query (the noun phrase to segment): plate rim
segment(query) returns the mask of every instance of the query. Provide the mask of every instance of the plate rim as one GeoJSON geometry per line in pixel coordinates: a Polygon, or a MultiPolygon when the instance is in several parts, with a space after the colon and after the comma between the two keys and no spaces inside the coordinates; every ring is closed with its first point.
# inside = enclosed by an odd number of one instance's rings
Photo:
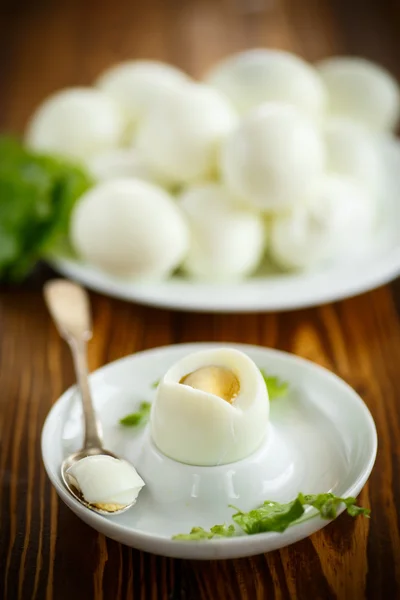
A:
{"type": "MultiPolygon", "coordinates": [[[[277,283],[273,277],[254,277],[241,282],[230,282],[228,290],[220,296],[210,295],[207,301],[207,294],[200,294],[200,300],[187,299],[184,293],[175,292],[173,296],[163,293],[148,292],[149,288],[144,282],[124,281],[102,272],[94,267],[76,259],[61,257],[51,257],[46,260],[55,270],[94,291],[104,295],[143,305],[189,312],[218,313],[282,312],[313,307],[353,297],[372,290],[391,282],[400,276],[400,245],[396,245],[371,261],[367,267],[360,269],[357,261],[343,269],[342,278],[330,278],[332,270],[328,268],[313,272],[305,272],[304,275],[314,275],[315,283],[319,283],[317,293],[314,285],[312,290],[304,293],[298,298],[282,289],[280,300],[270,298],[269,284],[286,286],[296,278],[301,282],[302,273],[282,274],[282,281],[277,283]],[[253,285],[260,286],[258,294],[251,301],[247,298],[243,301],[237,301],[235,291],[253,285]]],[[[172,282],[178,282],[191,288],[223,289],[224,283],[192,282],[188,280],[172,278],[172,282]]],[[[159,283],[163,290],[168,289],[168,280],[159,283]]]]}
{"type": "MultiPolygon", "coordinates": [[[[60,481],[53,477],[45,448],[53,420],[61,406],[67,402],[76,388],[73,384],[52,405],[43,424],[41,435],[41,456],[49,480],[63,502],[82,520],[98,532],[94,524],[100,524],[102,532],[112,539],[119,539],[117,534],[134,536],[135,548],[170,557],[198,559],[217,559],[241,557],[267,552],[289,545],[308,537],[333,521],[316,516],[285,531],[293,532],[289,541],[283,544],[279,543],[283,534],[276,532],[268,532],[251,535],[242,535],[230,538],[217,538],[193,542],[174,540],[167,536],[158,536],[153,533],[143,532],[109,520],[88,510],[92,524],[82,518],[83,509],[78,501],[69,494],[60,481]],[[271,542],[267,550],[263,549],[267,539],[271,542]],[[159,552],[154,550],[153,544],[157,544],[159,552]]],[[[370,475],[376,460],[378,441],[376,426],[371,413],[359,394],[345,381],[332,371],[309,360],[288,352],[271,348],[250,344],[215,342],[197,342],[166,345],[140,351],[120,358],[104,365],[91,373],[90,377],[99,376],[108,370],[112,370],[115,366],[131,360],[138,356],[155,353],[163,353],[167,349],[185,349],[189,352],[203,348],[220,346],[236,348],[245,352],[248,349],[256,349],[302,365],[307,368],[316,369],[344,389],[363,413],[368,430],[368,438],[371,445],[370,453],[363,470],[349,488],[343,493],[347,496],[358,496],[370,475]]],[[[337,517],[346,509],[343,505],[338,511],[337,517]]]]}

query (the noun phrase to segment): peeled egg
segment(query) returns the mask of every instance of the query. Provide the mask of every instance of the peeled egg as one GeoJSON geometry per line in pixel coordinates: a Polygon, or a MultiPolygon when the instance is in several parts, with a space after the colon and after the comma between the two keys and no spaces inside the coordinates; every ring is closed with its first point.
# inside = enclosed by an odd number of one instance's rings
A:
{"type": "Polygon", "coordinates": [[[227,187],[236,195],[255,207],[265,210],[280,210],[295,203],[314,179],[321,174],[324,166],[324,147],[320,133],[314,124],[292,107],[270,103],[253,110],[226,139],[222,149],[222,174],[227,187]]]}
{"type": "Polygon", "coordinates": [[[219,184],[203,184],[188,189],[181,197],[180,205],[187,220],[191,235],[189,249],[183,267],[187,273],[196,278],[220,280],[237,279],[251,273],[259,264],[263,255],[265,244],[265,227],[261,217],[248,210],[236,207],[230,193],[219,184]]]}
{"type": "Polygon", "coordinates": [[[375,206],[364,187],[349,178],[333,175],[326,175],[312,186],[306,198],[289,213],[278,215],[272,220],[270,247],[271,253],[276,262],[285,268],[298,269],[312,268],[325,262],[356,255],[363,251],[373,229],[375,214],[375,206]]]}
{"type": "Polygon", "coordinates": [[[400,90],[398,84],[388,71],[370,61],[360,58],[338,57],[325,60],[318,64],[318,70],[327,88],[328,94],[328,111],[335,116],[347,117],[359,122],[372,129],[379,130],[391,130],[396,127],[400,113],[400,90]]]}
{"type": "Polygon", "coordinates": [[[136,146],[143,159],[155,172],[174,183],[187,183],[212,177],[215,173],[217,166],[219,143],[236,124],[236,115],[228,102],[216,90],[201,84],[188,84],[167,92],[162,99],[151,107],[139,127],[136,142],[136,146]]]}
{"type": "Polygon", "coordinates": [[[371,194],[378,196],[383,185],[383,167],[379,143],[374,134],[358,123],[348,119],[338,118],[330,118],[324,125],[324,135],[326,150],[326,166],[329,171],[354,178],[358,183],[365,186],[371,194]]]}
{"type": "Polygon", "coordinates": [[[135,125],[148,109],[150,105],[156,98],[160,98],[166,90],[172,89],[189,80],[188,76],[177,68],[167,64],[156,61],[144,60],[124,62],[112,67],[103,73],[96,82],[97,86],[120,104],[131,125],[135,125]]]}
{"type": "Polygon", "coordinates": [[[155,174],[147,165],[145,165],[135,149],[129,148],[117,148],[93,157],[89,158],[86,165],[93,178],[97,181],[102,181],[121,178],[136,178],[155,183],[159,183],[155,174]]]}
{"type": "Polygon", "coordinates": [[[136,501],[140,491],[145,484],[133,466],[125,460],[116,459],[110,456],[102,455],[93,455],[82,459],[75,463],[67,470],[67,474],[72,480],[87,502],[110,512],[120,509],[136,501]]]}
{"type": "Polygon", "coordinates": [[[34,150],[58,154],[73,159],[82,160],[110,149],[120,144],[124,134],[124,120],[121,112],[117,104],[99,90],[87,88],[71,88],[63,90],[52,95],[43,102],[34,113],[27,127],[26,136],[26,144],[34,150]]]}
{"type": "Polygon", "coordinates": [[[267,389],[259,369],[247,355],[234,349],[221,348],[210,350],[204,350],[187,356],[171,367],[158,385],[156,398],[152,408],[150,423],[152,439],[160,451],[172,459],[188,464],[210,466],[231,463],[245,458],[255,451],[266,437],[269,413],[269,402],[267,389]]]}
{"type": "Polygon", "coordinates": [[[162,189],[148,182],[132,179],[118,179],[100,183],[82,196],[73,210],[70,229],[72,243],[78,254],[87,262],[105,271],[118,276],[141,278],[162,278],[167,276],[182,262],[188,247],[188,229],[180,211],[169,194],[162,189]]]}
{"type": "Polygon", "coordinates": [[[313,118],[322,114],[325,108],[326,92],[322,81],[316,70],[300,58],[285,51],[266,49],[254,49],[230,56],[212,68],[205,78],[206,82],[213,86],[228,97],[239,112],[243,114],[265,102],[284,102],[296,107],[313,118]]]}

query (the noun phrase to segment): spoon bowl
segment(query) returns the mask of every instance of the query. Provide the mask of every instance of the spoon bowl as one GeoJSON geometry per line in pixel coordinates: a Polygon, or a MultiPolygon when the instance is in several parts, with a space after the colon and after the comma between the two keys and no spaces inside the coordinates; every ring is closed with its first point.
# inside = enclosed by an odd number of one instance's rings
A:
{"type": "Polygon", "coordinates": [[[67,457],[63,462],[61,466],[61,477],[64,484],[68,490],[78,501],[89,509],[99,514],[107,516],[120,514],[126,511],[134,505],[136,501],[126,505],[121,505],[121,508],[114,510],[107,510],[89,502],[88,503],[82,494],[74,478],[67,472],[70,467],[81,460],[90,456],[95,456],[102,455],[111,457],[119,460],[119,457],[115,454],[103,448],[89,448],[87,449],[83,449],[67,457]]]}

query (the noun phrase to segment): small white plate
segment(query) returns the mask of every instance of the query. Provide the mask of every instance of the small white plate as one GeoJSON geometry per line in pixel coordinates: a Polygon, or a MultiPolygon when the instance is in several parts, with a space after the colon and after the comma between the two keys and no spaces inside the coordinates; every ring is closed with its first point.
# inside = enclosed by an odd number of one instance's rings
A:
{"type": "Polygon", "coordinates": [[[244,510],[255,508],[267,499],[283,502],[294,499],[299,492],[308,493],[332,492],[341,496],[358,496],[374,465],[377,447],[377,436],[373,419],[360,397],[345,383],[332,373],[310,362],[289,354],[256,346],[224,344],[246,352],[261,368],[290,382],[289,396],[271,401],[270,430],[265,444],[251,457],[239,462],[217,467],[194,467],[175,462],[161,455],[152,445],[146,428],[136,430],[119,426],[118,419],[135,410],[142,400],[152,401],[155,393],[152,385],[171,365],[184,356],[200,349],[216,347],[223,344],[185,344],[145,351],[107,365],[91,375],[91,386],[97,411],[103,424],[105,446],[135,464],[146,483],[135,506],[124,514],[113,517],[102,517],[85,508],[66,491],[60,477],[60,465],[65,456],[79,448],[82,443],[81,406],[74,388],[69,389],[53,406],[46,420],[42,434],[42,455],[47,473],[59,496],[76,515],[93,528],[111,538],[135,548],[171,557],[199,559],[233,558],[271,551],[306,537],[329,523],[316,516],[281,533],[269,533],[197,542],[183,542],[170,539],[173,534],[189,532],[193,526],[209,527],[225,522],[230,525],[233,512],[228,503],[233,504],[244,510]]]}
{"type": "Polygon", "coordinates": [[[119,279],[106,274],[91,266],[68,258],[56,258],[49,261],[57,270],[69,278],[74,279],[94,290],[114,297],[150,305],[182,310],[212,312],[238,312],[279,311],[313,306],[353,296],[375,288],[396,278],[400,273],[400,144],[396,141],[386,142],[383,146],[384,161],[387,172],[387,186],[380,207],[380,222],[369,244],[358,257],[317,271],[297,273],[272,273],[254,277],[239,283],[203,283],[175,277],[163,282],[138,282],[119,279]]]}

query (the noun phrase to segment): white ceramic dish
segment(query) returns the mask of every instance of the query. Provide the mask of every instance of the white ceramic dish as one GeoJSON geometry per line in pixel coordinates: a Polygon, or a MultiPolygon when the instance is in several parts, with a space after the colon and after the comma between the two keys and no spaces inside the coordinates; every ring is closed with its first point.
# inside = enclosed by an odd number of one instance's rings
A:
{"type": "Polygon", "coordinates": [[[400,142],[393,142],[382,145],[387,169],[387,187],[382,201],[380,222],[369,244],[358,258],[327,267],[323,270],[296,274],[270,273],[251,278],[242,282],[216,284],[195,282],[182,278],[174,277],[164,282],[142,283],[114,278],[88,265],[66,258],[58,258],[51,260],[52,265],[64,275],[79,282],[96,291],[125,300],[172,309],[211,312],[237,312],[278,311],[313,306],[353,296],[375,288],[392,280],[400,274],[400,203],[398,198],[400,191],[400,142]]]}
{"type": "Polygon", "coordinates": [[[91,384],[96,406],[103,424],[106,447],[131,461],[146,482],[136,505],[124,514],[113,517],[102,517],[86,509],[65,490],[60,477],[60,464],[65,456],[80,447],[82,436],[80,404],[72,387],[55,404],[47,417],[42,434],[42,453],[46,471],[60,498],[76,515],[93,528],[111,538],[135,548],[166,556],[197,559],[231,558],[252,555],[280,548],[308,536],[326,525],[328,521],[314,517],[281,533],[271,533],[195,542],[172,541],[172,534],[189,532],[193,526],[210,527],[224,522],[231,523],[232,509],[228,508],[229,502],[245,510],[257,507],[265,500],[290,501],[300,492],[315,493],[330,491],[342,496],[357,496],[370,474],[376,456],[377,440],[374,422],[364,403],[350,387],[332,373],[296,356],[255,346],[224,344],[246,352],[260,367],[290,382],[290,391],[287,397],[271,402],[270,428],[266,443],[250,457],[239,462],[217,467],[194,467],[175,462],[161,455],[152,445],[146,428],[135,430],[118,425],[119,418],[134,410],[141,401],[153,399],[155,392],[151,385],[176,361],[191,352],[220,344],[191,344],[166,347],[142,352],[107,365],[91,375],[91,384]]]}

